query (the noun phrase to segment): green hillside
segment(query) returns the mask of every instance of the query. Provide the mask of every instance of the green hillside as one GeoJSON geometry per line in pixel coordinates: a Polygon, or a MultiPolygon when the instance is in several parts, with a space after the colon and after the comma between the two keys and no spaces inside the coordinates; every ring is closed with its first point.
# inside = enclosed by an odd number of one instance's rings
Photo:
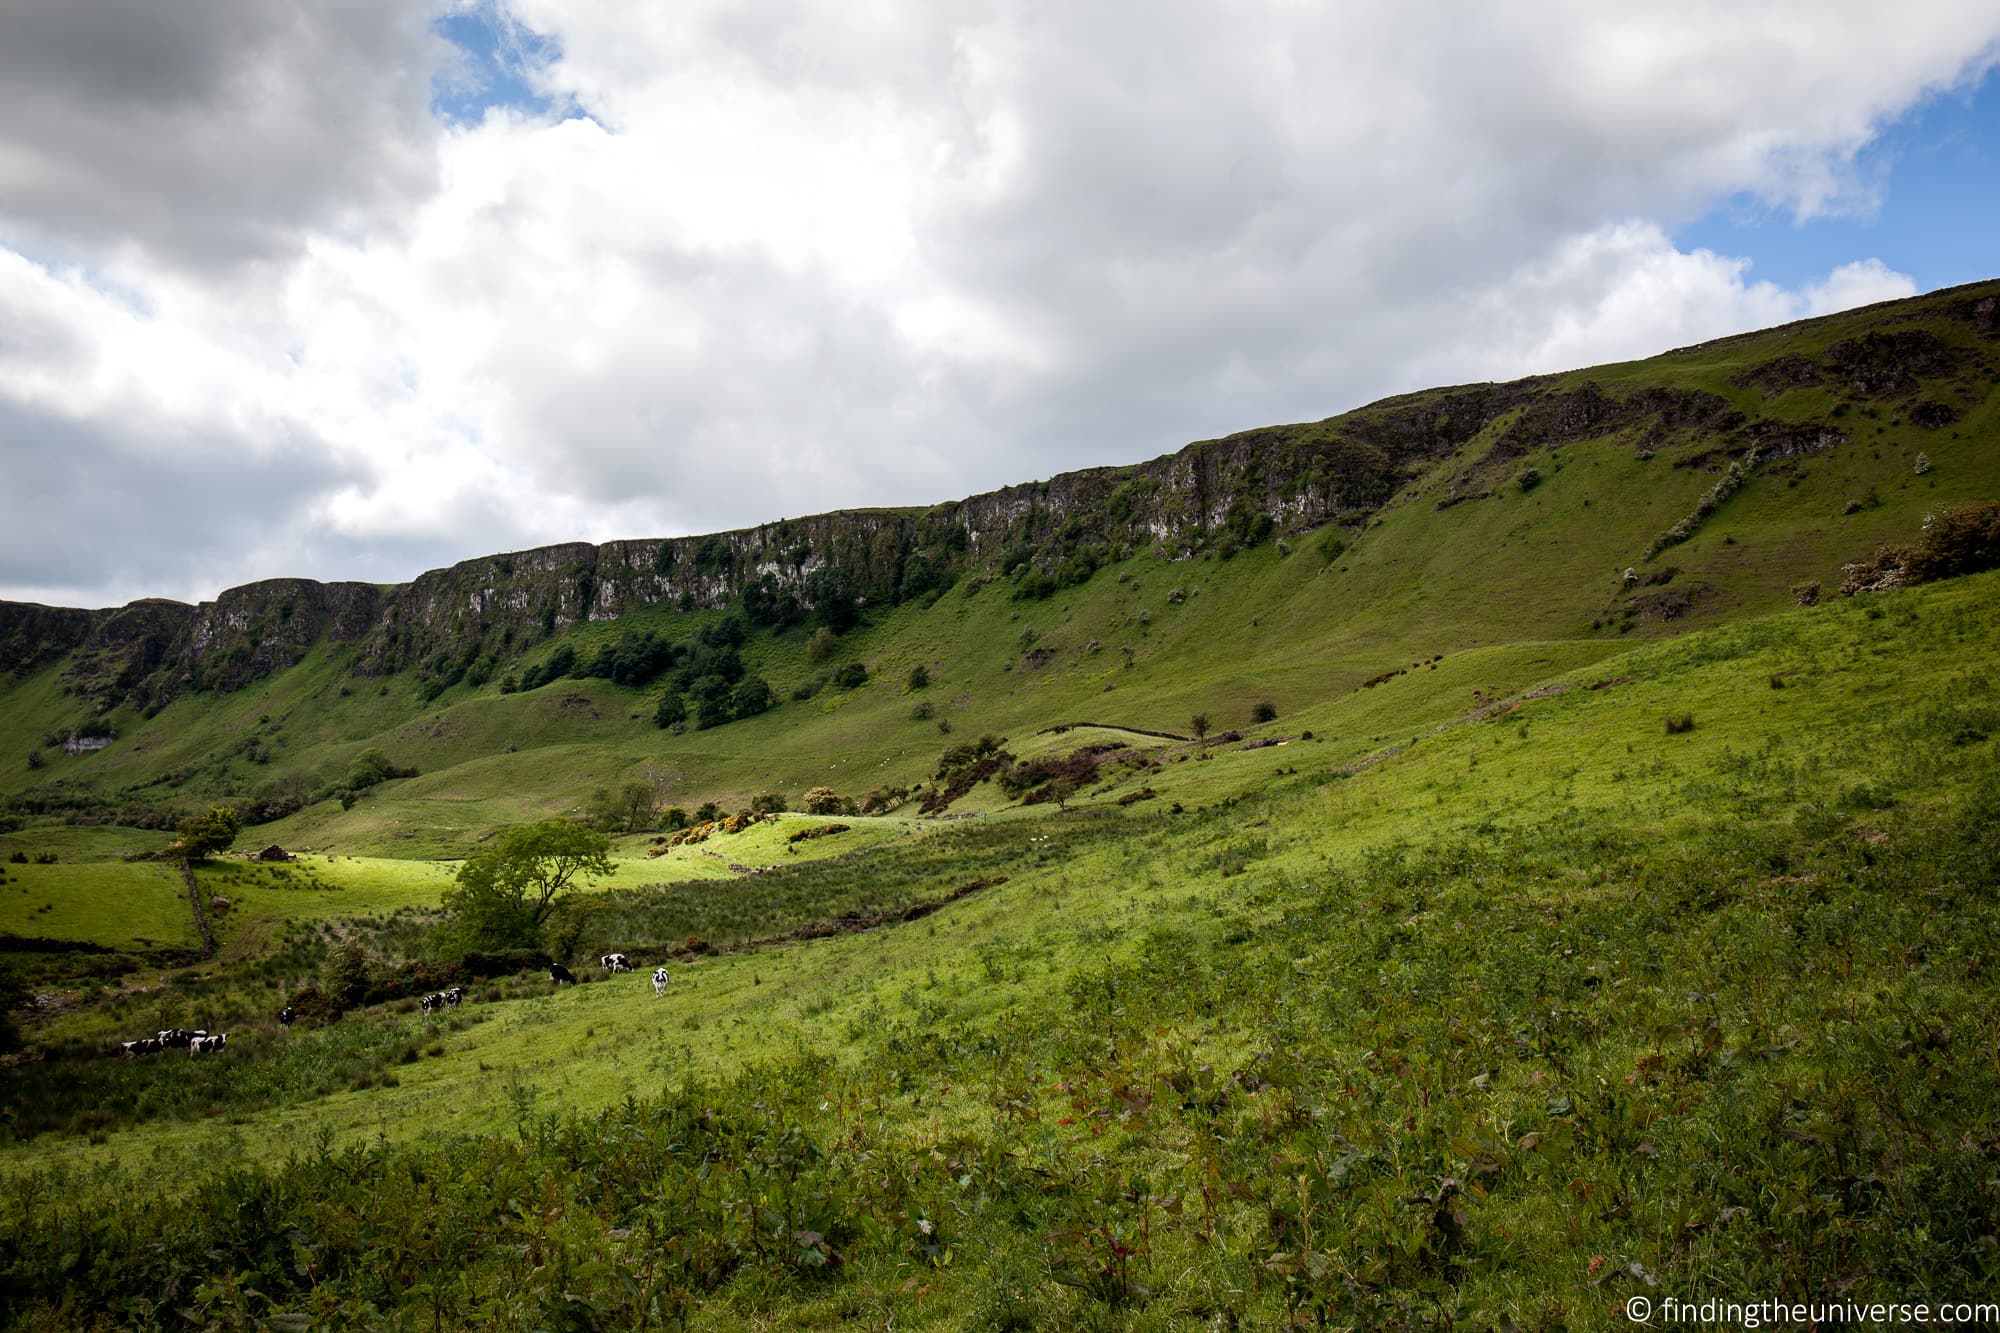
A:
{"type": "Polygon", "coordinates": [[[0,1066],[0,1323],[23,1327],[1566,1328],[1624,1327],[1626,1298],[1979,1299],[2000,1269],[2000,1094],[1992,955],[2000,943],[2000,575],[1989,503],[2000,499],[2000,284],[1986,284],[1563,377],[1437,391],[1182,451],[1181,465],[1048,482],[1016,513],[989,496],[917,513],[797,521],[833,545],[987,513],[933,573],[867,591],[886,553],[843,572],[863,594],[851,625],[802,558],[766,587],[748,535],[709,548],[712,605],[670,598],[546,630],[415,621],[416,593],[284,593],[303,628],[188,657],[176,613],[142,603],[143,635],[39,611],[0,622],[13,673],[0,688],[0,940],[23,1049],[0,1066]],[[439,906],[460,862],[508,826],[554,815],[631,829],[537,954],[464,954],[439,906]],[[729,650],[777,702],[716,726],[654,724],[685,662],[709,669],[729,650]],[[158,859],[177,817],[218,803],[244,814],[237,849],[191,870],[158,859]],[[230,1032],[225,1054],[119,1057],[117,1042],[175,1026],[230,1032]],[[415,997],[456,980],[469,1003],[426,1016],[415,997]],[[344,957],[366,964],[350,1001],[324,1003],[344,957]],[[538,964],[553,956],[583,982],[555,988],[538,964]],[[606,977],[595,956],[615,949],[639,971],[606,977]],[[272,842],[301,855],[269,864],[242,855],[272,842]]]}

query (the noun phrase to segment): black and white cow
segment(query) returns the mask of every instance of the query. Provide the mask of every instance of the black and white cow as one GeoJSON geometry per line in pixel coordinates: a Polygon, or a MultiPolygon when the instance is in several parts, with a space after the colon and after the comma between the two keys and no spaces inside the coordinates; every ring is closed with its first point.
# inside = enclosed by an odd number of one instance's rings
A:
{"type": "Polygon", "coordinates": [[[552,983],[558,985],[565,983],[574,983],[575,979],[568,969],[559,963],[552,962],[549,966],[549,973],[552,983]]]}
{"type": "Polygon", "coordinates": [[[179,1049],[189,1047],[193,1040],[208,1035],[205,1029],[189,1030],[176,1028],[159,1031],[156,1035],[162,1049],[179,1049]]]}
{"type": "Polygon", "coordinates": [[[134,1057],[140,1054],[156,1053],[164,1048],[158,1037],[148,1037],[120,1043],[121,1054],[128,1058],[134,1057]]]}
{"type": "Polygon", "coordinates": [[[627,956],[621,952],[615,952],[600,957],[600,962],[607,972],[613,974],[623,971],[630,970],[630,962],[627,956]]]}
{"type": "Polygon", "coordinates": [[[290,1005],[283,1007],[278,1016],[278,1021],[282,1027],[288,1027],[296,1020],[296,1010],[290,1005]]]}
{"type": "Polygon", "coordinates": [[[462,986],[455,985],[447,990],[427,994],[421,998],[422,1012],[427,1015],[444,1008],[457,1006],[462,1000],[465,992],[462,986]]]}
{"type": "Polygon", "coordinates": [[[657,967],[652,979],[653,988],[657,997],[665,996],[669,983],[668,970],[663,966],[657,967]]]}
{"type": "Polygon", "coordinates": [[[219,1053],[226,1047],[227,1033],[218,1033],[213,1035],[204,1034],[194,1037],[189,1044],[190,1057],[204,1053],[219,1053]]]}

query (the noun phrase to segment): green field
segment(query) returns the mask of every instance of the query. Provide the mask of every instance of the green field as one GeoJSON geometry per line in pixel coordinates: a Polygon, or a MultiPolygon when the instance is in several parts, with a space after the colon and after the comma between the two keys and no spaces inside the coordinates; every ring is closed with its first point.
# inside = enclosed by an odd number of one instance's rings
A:
{"type": "MultiPolygon", "coordinates": [[[[8,768],[70,708],[59,661],[1,688],[0,930],[23,1049],[0,1065],[0,1325],[31,1328],[1622,1328],[1628,1295],[1977,1300],[1994,1291],[2000,1211],[2000,570],[1842,598],[1840,564],[1920,533],[1925,512],[2000,493],[1992,394],[1962,366],[1946,428],[1823,387],[1775,394],[1737,382],[1781,348],[1819,349],[1892,317],[1878,310],[1569,377],[1611,390],[1697,386],[1777,422],[1841,420],[1845,445],[1768,460],[1683,543],[1642,556],[1717,481],[1694,443],[1648,450],[1615,429],[1484,464],[1509,426],[1497,421],[1363,522],[1175,560],[1135,549],[1047,598],[1017,597],[1003,568],[890,608],[809,653],[809,626],[750,633],[742,654],[782,700],[762,716],[672,733],[649,722],[661,688],[571,677],[524,692],[364,675],[330,643],[285,672],[116,717],[112,747],[8,768]],[[462,864],[513,822],[592,816],[595,789],[642,783],[655,809],[741,811],[768,793],[781,813],[671,850],[651,827],[611,839],[614,872],[573,895],[530,950],[466,951],[439,904],[462,864]],[[235,848],[194,867],[218,948],[205,952],[165,833],[113,817],[321,791],[369,748],[414,771],[243,829],[235,848]],[[226,1053],[120,1058],[116,1043],[176,1025],[229,1032],[226,1053]],[[858,660],[868,681],[792,697],[800,682],[858,660]],[[469,1003],[428,1017],[416,998],[457,980],[469,1003]],[[814,788],[880,814],[803,814],[814,788]],[[272,841],[300,855],[272,866],[245,856],[272,841]],[[595,957],[617,949],[637,970],[607,978],[595,957]]],[[[617,639],[615,621],[523,647],[520,663],[617,639]]],[[[647,625],[715,624],[662,609],[647,625]]]]}

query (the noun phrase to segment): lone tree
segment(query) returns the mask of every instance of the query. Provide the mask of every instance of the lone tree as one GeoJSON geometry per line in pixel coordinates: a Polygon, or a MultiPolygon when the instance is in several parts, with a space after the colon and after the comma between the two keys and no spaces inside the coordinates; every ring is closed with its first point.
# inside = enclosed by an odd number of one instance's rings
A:
{"type": "Polygon", "coordinates": [[[508,829],[466,860],[443,897],[443,906],[456,917],[466,945],[475,948],[532,948],[540,945],[544,927],[569,890],[591,877],[612,874],[608,836],[591,828],[558,819],[508,829]]]}
{"type": "Polygon", "coordinates": [[[843,798],[830,787],[820,786],[812,789],[806,794],[803,803],[805,812],[818,815],[839,814],[843,807],[843,798]]]}
{"type": "Polygon", "coordinates": [[[224,807],[213,807],[204,814],[183,819],[177,826],[179,852],[191,861],[203,861],[215,852],[225,849],[234,841],[240,830],[239,820],[233,811],[224,807]]]}
{"type": "Polygon", "coordinates": [[[1210,729],[1211,722],[1208,713],[1198,713],[1193,715],[1190,721],[1190,727],[1194,735],[1198,739],[1204,738],[1210,729]]]}

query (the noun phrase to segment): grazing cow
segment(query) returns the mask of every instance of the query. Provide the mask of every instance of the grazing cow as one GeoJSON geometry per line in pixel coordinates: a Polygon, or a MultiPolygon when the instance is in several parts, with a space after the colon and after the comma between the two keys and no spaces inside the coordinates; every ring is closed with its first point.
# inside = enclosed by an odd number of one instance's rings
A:
{"type": "Polygon", "coordinates": [[[189,1044],[190,1057],[203,1053],[219,1053],[225,1048],[227,1036],[226,1032],[212,1035],[202,1035],[194,1037],[189,1044]]]}
{"type": "Polygon", "coordinates": [[[436,993],[431,993],[423,996],[420,1001],[421,1009],[424,1015],[429,1016],[442,1002],[442,996],[436,993]]]}
{"type": "Polygon", "coordinates": [[[443,999],[445,1004],[450,1007],[455,1007],[461,1003],[465,994],[464,987],[455,984],[443,993],[443,999]]]}
{"type": "Polygon", "coordinates": [[[657,968],[653,975],[652,982],[656,997],[664,996],[668,987],[669,978],[667,969],[663,966],[657,968]]]}
{"type": "Polygon", "coordinates": [[[288,1027],[293,1023],[296,1017],[296,1010],[289,1005],[281,1009],[277,1019],[282,1027],[288,1027]]]}
{"type": "Polygon", "coordinates": [[[123,1041],[119,1043],[121,1054],[127,1058],[134,1058],[138,1052],[140,1041],[123,1041]]]}
{"type": "Polygon", "coordinates": [[[621,971],[630,970],[630,961],[624,953],[611,953],[600,957],[600,963],[608,973],[615,974],[621,971]]]}
{"type": "Polygon", "coordinates": [[[574,983],[575,979],[568,969],[559,963],[552,962],[549,966],[549,973],[552,983],[558,985],[566,982],[574,983]]]}
{"type": "Polygon", "coordinates": [[[208,1035],[206,1030],[189,1030],[177,1028],[161,1031],[156,1035],[162,1049],[170,1049],[187,1048],[194,1039],[208,1035]]]}

